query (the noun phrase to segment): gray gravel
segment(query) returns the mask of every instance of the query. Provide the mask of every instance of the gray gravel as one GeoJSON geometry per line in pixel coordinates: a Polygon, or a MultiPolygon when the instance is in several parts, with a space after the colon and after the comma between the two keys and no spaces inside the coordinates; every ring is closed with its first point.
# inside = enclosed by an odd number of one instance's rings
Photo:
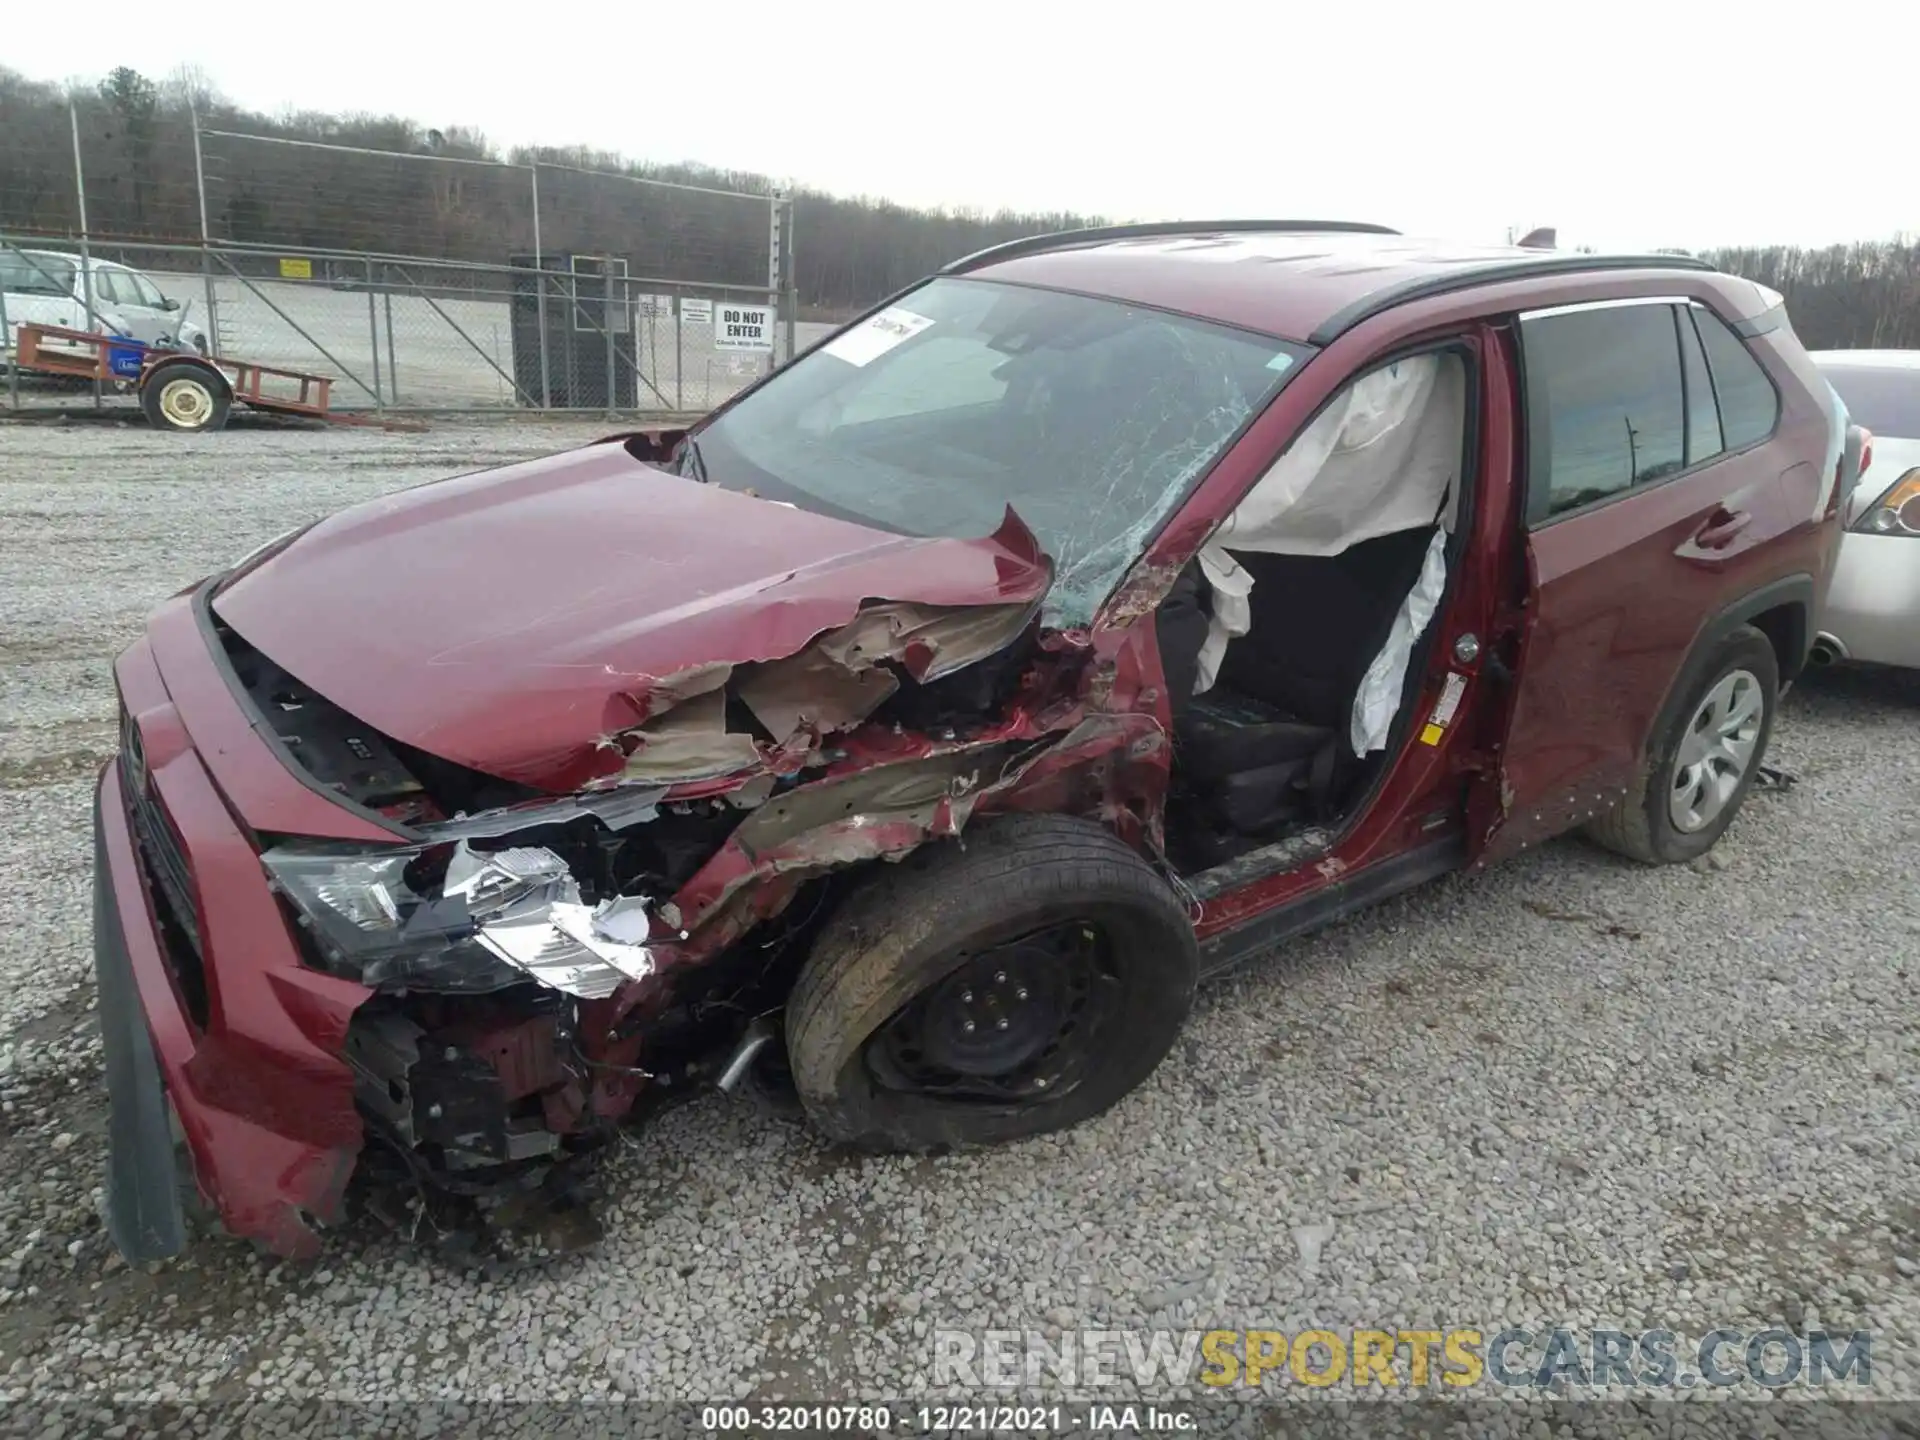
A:
{"type": "Polygon", "coordinates": [[[96,1219],[105,1111],[90,980],[88,798],[92,769],[111,747],[109,660],[157,600],[300,520],[400,485],[589,438],[579,426],[440,427],[425,435],[241,430],[197,439],[74,424],[0,426],[0,876],[0,1147],[0,1385],[12,1396],[713,1399],[924,1395],[931,1326],[1037,1328],[1608,1324],[1873,1329],[1875,1393],[1914,1396],[1920,1321],[1920,1133],[1916,1097],[1920,677],[1829,674],[1789,697],[1773,756],[1801,778],[1792,791],[1757,795],[1709,863],[1654,872],[1568,840],[1485,876],[1448,880],[1304,940],[1205,993],[1186,1039],[1140,1094],[1091,1126],[1000,1151],[939,1159],[851,1159],[737,1103],[703,1099],[633,1137],[611,1166],[605,1240],[595,1251],[492,1279],[465,1276],[377,1231],[341,1234],[316,1266],[288,1266],[217,1244],[148,1274],[118,1264],[96,1219]]]}

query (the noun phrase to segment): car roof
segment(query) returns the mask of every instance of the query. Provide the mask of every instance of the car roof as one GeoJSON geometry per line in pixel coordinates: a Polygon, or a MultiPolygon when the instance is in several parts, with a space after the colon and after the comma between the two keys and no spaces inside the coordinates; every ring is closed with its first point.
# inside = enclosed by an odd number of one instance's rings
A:
{"type": "Polygon", "coordinates": [[[1373,314],[1422,295],[1536,276],[1626,270],[1712,270],[1706,263],[1681,255],[1601,255],[1499,246],[1477,246],[1407,237],[1382,227],[1349,222],[1230,221],[1111,227],[1038,236],[997,246],[954,263],[942,273],[1084,293],[1183,313],[1303,342],[1323,345],[1373,314]]]}

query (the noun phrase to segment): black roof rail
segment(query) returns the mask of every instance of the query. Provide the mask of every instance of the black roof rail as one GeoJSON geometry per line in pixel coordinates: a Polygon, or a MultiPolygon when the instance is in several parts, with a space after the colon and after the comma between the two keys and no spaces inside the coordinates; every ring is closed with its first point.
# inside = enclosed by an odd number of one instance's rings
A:
{"type": "Polygon", "coordinates": [[[1391,228],[1366,222],[1299,220],[1240,220],[1214,221],[1171,221],[1092,227],[1032,235],[994,245],[945,265],[939,274],[957,274],[987,264],[1057,249],[1120,240],[1230,233],[1355,233],[1393,236],[1402,233],[1391,228]]]}
{"type": "Polygon", "coordinates": [[[1674,254],[1616,255],[1540,252],[1539,258],[1460,266],[1453,270],[1424,275],[1368,293],[1326,319],[1307,337],[1308,343],[1322,348],[1363,322],[1399,305],[1448,293],[1542,275],[1560,275],[1623,270],[1684,270],[1714,272],[1717,267],[1703,260],[1674,254]]]}

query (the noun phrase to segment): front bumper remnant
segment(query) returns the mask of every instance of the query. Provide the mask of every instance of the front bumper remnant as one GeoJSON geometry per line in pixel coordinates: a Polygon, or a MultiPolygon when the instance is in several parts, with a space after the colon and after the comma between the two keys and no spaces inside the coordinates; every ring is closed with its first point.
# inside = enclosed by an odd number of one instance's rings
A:
{"type": "Polygon", "coordinates": [[[186,1237],[180,1194],[181,1182],[161,1074],[145,1020],[115,896],[112,871],[108,864],[101,794],[97,792],[94,810],[94,944],[99,1016],[110,1105],[106,1216],[110,1237],[123,1256],[136,1263],[170,1257],[184,1248],[186,1237]]]}

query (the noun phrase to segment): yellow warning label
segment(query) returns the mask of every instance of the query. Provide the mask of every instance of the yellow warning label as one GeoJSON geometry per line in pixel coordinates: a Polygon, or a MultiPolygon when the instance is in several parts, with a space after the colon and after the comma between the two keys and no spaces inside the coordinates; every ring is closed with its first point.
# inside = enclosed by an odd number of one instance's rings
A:
{"type": "Polygon", "coordinates": [[[281,257],[278,262],[280,275],[282,279],[308,280],[312,279],[312,260],[304,257],[281,257]]]}
{"type": "Polygon", "coordinates": [[[1440,742],[1444,735],[1444,728],[1440,725],[1429,723],[1424,727],[1420,737],[1421,743],[1431,746],[1437,746],[1440,742]]]}

